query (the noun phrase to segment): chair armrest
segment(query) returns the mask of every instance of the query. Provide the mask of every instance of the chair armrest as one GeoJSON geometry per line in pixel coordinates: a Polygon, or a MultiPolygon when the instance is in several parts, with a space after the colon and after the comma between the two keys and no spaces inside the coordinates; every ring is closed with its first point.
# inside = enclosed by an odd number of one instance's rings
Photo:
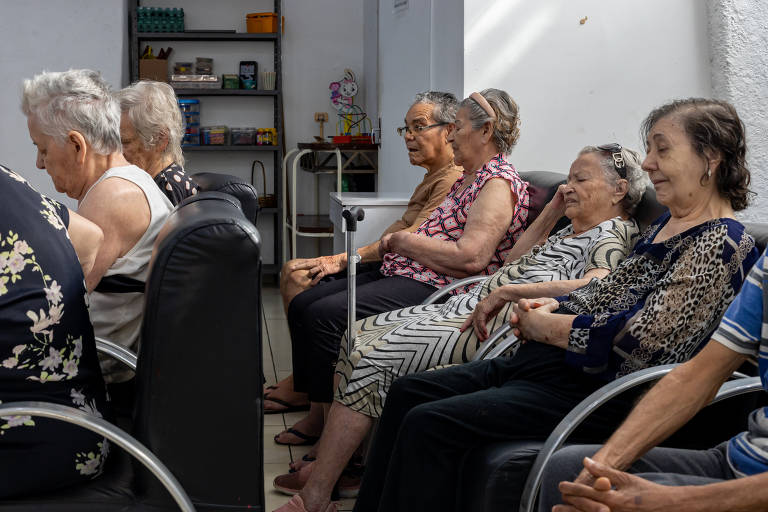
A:
{"type": "Polygon", "coordinates": [[[420,305],[431,305],[454,289],[485,280],[489,276],[485,275],[480,276],[473,276],[453,281],[449,284],[439,289],[424,300],[420,305]]]}
{"type": "Polygon", "coordinates": [[[95,339],[97,352],[109,355],[135,372],[137,364],[137,356],[129,350],[111,341],[97,337],[95,339]]]}
{"type": "Polygon", "coordinates": [[[514,344],[520,341],[514,334],[511,334],[512,327],[508,322],[493,332],[489,337],[479,348],[475,353],[472,359],[474,361],[485,359],[491,359],[496,357],[508,349],[514,344]]]}
{"type": "MultiPolygon", "coordinates": [[[[726,382],[722,384],[716,396],[711,403],[716,403],[737,396],[761,390],[763,389],[760,377],[747,377],[745,378],[738,378],[726,382]]],[[[735,374],[739,372],[734,372],[735,374]]]]}
{"type": "Polygon", "coordinates": [[[526,482],[521,499],[519,511],[524,512],[533,512],[536,499],[541,483],[545,466],[554,453],[559,449],[570,435],[589,415],[608,401],[622,393],[645,383],[659,379],[675,368],[678,364],[670,364],[644,369],[620,378],[606,384],[583,400],[564,417],[547,439],[535,460],[526,482]]]}
{"type": "MultiPolygon", "coordinates": [[[[563,444],[567,438],[590,414],[609,400],[622,393],[650,381],[659,379],[675,368],[679,364],[671,364],[641,370],[611,382],[602,387],[587,397],[568,414],[558,425],[546,441],[535,461],[527,479],[520,504],[520,512],[532,512],[534,507],[546,464],[552,456],[563,444]]],[[[724,383],[711,403],[716,403],[730,398],[762,389],[762,384],[759,377],[744,377],[740,372],[734,372],[735,379],[724,383]]]]}
{"type": "Polygon", "coordinates": [[[153,473],[168,491],[183,512],[195,512],[195,508],[184,490],[174,476],[162,462],[143,445],[129,434],[105,420],[71,407],[43,402],[22,401],[0,404],[0,416],[36,416],[49,418],[62,421],[83,427],[108,439],[125,450],[139,461],[153,473]]]}

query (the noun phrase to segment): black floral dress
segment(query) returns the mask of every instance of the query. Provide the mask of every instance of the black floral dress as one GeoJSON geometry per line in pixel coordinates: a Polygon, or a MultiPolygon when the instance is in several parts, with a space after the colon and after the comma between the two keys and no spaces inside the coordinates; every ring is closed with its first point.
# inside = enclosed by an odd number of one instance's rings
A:
{"type": "MultiPolygon", "coordinates": [[[[0,402],[41,401],[66,405],[99,417],[105,412],[106,396],[96,353],[93,330],[89,318],[83,274],[66,229],[70,219],[66,207],[39,194],[23,178],[0,165],[0,402]]],[[[100,474],[108,449],[106,440],[82,428],[55,420],[25,416],[2,416],[0,420],[0,497],[41,492],[92,478],[100,474]]]]}

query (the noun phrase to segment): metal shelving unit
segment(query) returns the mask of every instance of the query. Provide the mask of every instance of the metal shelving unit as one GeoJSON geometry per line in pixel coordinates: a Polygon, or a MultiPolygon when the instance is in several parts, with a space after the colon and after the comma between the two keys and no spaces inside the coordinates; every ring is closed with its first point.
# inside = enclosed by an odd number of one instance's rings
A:
{"type": "MultiPolygon", "coordinates": [[[[215,41],[267,42],[274,44],[274,70],[276,74],[275,90],[215,89],[176,89],[177,96],[221,96],[244,97],[270,97],[274,99],[273,108],[273,125],[277,130],[278,142],[283,140],[282,114],[283,110],[281,57],[282,53],[280,32],[263,34],[208,31],[170,32],[137,32],[137,8],[140,4],[140,0],[136,0],[130,15],[129,35],[130,39],[130,71],[131,83],[139,79],[139,51],[143,42],[156,41],[215,41]]],[[[183,146],[184,151],[230,151],[273,152],[273,172],[274,194],[278,196],[278,208],[261,208],[261,214],[272,216],[274,235],[274,255],[275,263],[263,265],[263,273],[277,275],[281,269],[280,258],[282,254],[282,201],[279,195],[282,188],[281,166],[283,150],[283,145],[270,146],[264,145],[231,145],[211,146],[183,146]]],[[[282,20],[281,7],[281,0],[274,0],[274,10],[278,20],[282,20]]]]}

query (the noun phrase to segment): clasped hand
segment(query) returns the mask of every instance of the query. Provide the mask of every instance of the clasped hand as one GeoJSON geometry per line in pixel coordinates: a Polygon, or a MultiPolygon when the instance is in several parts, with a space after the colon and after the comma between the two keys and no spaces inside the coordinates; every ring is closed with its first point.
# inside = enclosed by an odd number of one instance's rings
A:
{"type": "Polygon", "coordinates": [[[548,316],[559,308],[559,302],[552,298],[539,298],[535,299],[521,299],[513,306],[513,310],[508,321],[513,328],[513,333],[519,338],[525,340],[537,340],[545,343],[551,338],[550,333],[550,324],[548,321],[548,316]]]}
{"type": "Polygon", "coordinates": [[[651,512],[675,509],[675,494],[685,489],[660,485],[631,474],[617,470],[587,457],[584,461],[584,472],[573,482],[562,481],[558,487],[562,494],[563,504],[554,507],[552,512],[651,512]]]}

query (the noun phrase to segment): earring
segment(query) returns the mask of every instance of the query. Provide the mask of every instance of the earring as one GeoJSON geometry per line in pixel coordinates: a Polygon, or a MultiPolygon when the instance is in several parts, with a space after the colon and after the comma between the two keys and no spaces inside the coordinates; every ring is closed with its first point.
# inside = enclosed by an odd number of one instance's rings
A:
{"type": "Polygon", "coordinates": [[[707,177],[708,179],[711,178],[711,169],[712,168],[708,167],[707,172],[707,177]]]}

